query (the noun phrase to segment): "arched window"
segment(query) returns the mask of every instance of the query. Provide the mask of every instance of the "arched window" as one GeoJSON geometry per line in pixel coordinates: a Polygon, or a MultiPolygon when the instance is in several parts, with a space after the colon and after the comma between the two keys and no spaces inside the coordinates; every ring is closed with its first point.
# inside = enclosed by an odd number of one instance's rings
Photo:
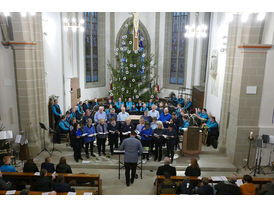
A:
{"type": "MultiPolygon", "coordinates": [[[[141,21],[139,21],[139,31],[138,29],[139,35],[139,47],[144,49],[146,54],[149,55],[150,55],[150,51],[151,43],[149,35],[147,30],[141,21]]],[[[123,24],[120,29],[117,35],[116,40],[116,48],[120,48],[124,46],[123,43],[123,36],[133,32],[131,28],[130,30],[128,26],[125,25],[129,25],[132,23],[133,19],[132,17],[129,17],[123,24]]]]}

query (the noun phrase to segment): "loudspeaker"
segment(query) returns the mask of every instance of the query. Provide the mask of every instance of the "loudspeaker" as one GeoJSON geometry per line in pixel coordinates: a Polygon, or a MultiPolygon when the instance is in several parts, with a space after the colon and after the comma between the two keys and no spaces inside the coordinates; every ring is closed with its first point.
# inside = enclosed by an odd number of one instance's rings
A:
{"type": "Polygon", "coordinates": [[[264,135],[266,134],[262,135],[262,139],[263,143],[269,143],[269,135],[264,135]]]}

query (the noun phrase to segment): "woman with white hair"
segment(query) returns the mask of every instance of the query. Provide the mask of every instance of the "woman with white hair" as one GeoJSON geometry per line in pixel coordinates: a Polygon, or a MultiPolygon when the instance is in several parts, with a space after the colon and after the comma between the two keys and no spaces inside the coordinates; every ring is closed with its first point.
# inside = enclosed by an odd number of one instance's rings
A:
{"type": "Polygon", "coordinates": [[[166,133],[166,130],[164,129],[163,124],[161,121],[158,121],[157,124],[158,124],[158,128],[155,129],[153,133],[153,141],[155,145],[154,160],[155,161],[159,160],[158,161],[160,162],[162,158],[162,148],[164,143],[164,139],[163,135],[167,134],[166,133]]]}

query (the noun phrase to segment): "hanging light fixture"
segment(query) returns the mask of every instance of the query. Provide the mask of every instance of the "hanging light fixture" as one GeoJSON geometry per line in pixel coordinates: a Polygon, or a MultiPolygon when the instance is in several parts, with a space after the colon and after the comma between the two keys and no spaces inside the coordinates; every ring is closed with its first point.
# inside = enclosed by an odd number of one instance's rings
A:
{"type": "Polygon", "coordinates": [[[70,19],[66,17],[63,19],[64,27],[64,31],[72,30],[70,31],[75,32],[78,30],[81,32],[84,32],[85,29],[83,25],[85,23],[84,19],[81,19],[77,21],[78,20],[74,17],[70,19]]]}

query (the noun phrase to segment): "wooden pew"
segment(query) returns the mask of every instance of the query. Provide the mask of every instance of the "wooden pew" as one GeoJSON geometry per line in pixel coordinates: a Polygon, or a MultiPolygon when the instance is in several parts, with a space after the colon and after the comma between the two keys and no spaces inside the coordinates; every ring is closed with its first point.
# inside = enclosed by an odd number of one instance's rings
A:
{"type": "MultiPolygon", "coordinates": [[[[76,195],[84,195],[84,193],[92,193],[92,195],[97,193],[96,192],[95,190],[76,190],[75,193],[76,191],[76,195]]],[[[46,193],[47,192],[35,191],[29,191],[29,195],[42,195],[42,193],[46,193]]],[[[7,190],[0,190],[0,195],[6,195],[7,190]]],[[[57,195],[68,195],[68,192],[63,192],[61,193],[57,193],[57,195]]],[[[15,193],[15,195],[20,195],[20,192],[22,192],[17,190],[15,193]]]]}
{"type": "MultiPolygon", "coordinates": [[[[70,183],[74,182],[74,184],[70,186],[78,186],[93,187],[97,187],[97,194],[101,195],[102,193],[102,181],[99,174],[73,174],[63,173],[59,173],[60,174],[64,175],[65,182],[70,183]]],[[[41,176],[34,175],[34,173],[14,172],[3,172],[3,177],[12,180],[19,181],[23,181],[27,183],[25,184],[31,185],[31,189],[33,189],[35,184],[35,180],[41,176]]],[[[53,173],[48,173],[47,176],[51,177],[53,173]]],[[[57,174],[56,172],[56,176],[58,176],[58,172],[57,174]]]]}
{"type": "MultiPolygon", "coordinates": [[[[193,182],[199,182],[202,180],[197,177],[189,176],[191,177],[183,176],[171,176],[171,180],[173,180],[175,182],[182,182],[182,181],[187,179],[188,178],[193,182]]],[[[264,184],[268,183],[272,181],[272,178],[264,178],[254,177],[251,179],[253,179],[252,181],[255,185],[259,185],[259,189],[261,189],[263,184],[264,184]]],[[[157,176],[155,184],[155,194],[159,195],[158,193],[158,189],[160,185],[161,181],[162,181],[166,178],[163,176],[157,176]]],[[[209,177],[208,176],[209,182],[210,183],[218,183],[222,181],[214,181],[209,177]]],[[[228,179],[229,181],[229,177],[225,177],[228,179]]],[[[242,177],[237,178],[240,179],[242,179],[242,177]]]]}

